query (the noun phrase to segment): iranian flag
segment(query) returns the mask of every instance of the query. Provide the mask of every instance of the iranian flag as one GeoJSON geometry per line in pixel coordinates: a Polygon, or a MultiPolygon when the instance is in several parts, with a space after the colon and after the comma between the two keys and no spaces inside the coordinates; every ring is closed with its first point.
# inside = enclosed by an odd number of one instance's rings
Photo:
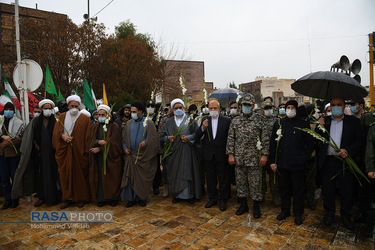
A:
{"type": "Polygon", "coordinates": [[[4,83],[5,89],[8,93],[9,94],[13,104],[15,105],[16,109],[16,116],[21,119],[21,115],[20,110],[21,112],[21,106],[19,101],[17,97],[12,89],[12,88],[5,76],[4,74],[4,83]]]}
{"type": "Polygon", "coordinates": [[[97,108],[97,102],[94,91],[93,90],[91,82],[90,84],[91,92],[93,99],[95,107],[96,110],[97,108]]]}
{"type": "Polygon", "coordinates": [[[6,90],[3,95],[0,96],[0,111],[3,111],[4,109],[5,104],[9,102],[12,102],[13,103],[7,90],[6,90]]]}

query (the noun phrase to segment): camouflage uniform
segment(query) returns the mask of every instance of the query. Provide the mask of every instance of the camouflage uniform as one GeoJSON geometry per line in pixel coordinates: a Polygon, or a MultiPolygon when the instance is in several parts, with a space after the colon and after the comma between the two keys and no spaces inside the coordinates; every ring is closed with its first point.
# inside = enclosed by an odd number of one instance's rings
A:
{"type": "Polygon", "coordinates": [[[256,146],[259,137],[262,145],[261,154],[268,156],[269,152],[270,130],[267,126],[268,126],[266,119],[264,117],[253,112],[249,117],[241,115],[233,119],[229,130],[226,151],[227,154],[234,154],[236,164],[235,171],[236,175],[237,195],[240,198],[246,198],[250,196],[254,201],[261,201],[263,196],[260,187],[260,169],[259,165],[260,157],[259,151],[256,146]],[[249,180],[252,187],[251,192],[249,188],[249,180]]]}

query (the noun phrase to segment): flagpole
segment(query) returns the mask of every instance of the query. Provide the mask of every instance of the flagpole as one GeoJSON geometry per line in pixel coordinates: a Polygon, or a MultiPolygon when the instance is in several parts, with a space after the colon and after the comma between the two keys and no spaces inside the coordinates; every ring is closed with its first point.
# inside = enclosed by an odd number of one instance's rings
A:
{"type": "Polygon", "coordinates": [[[16,42],[17,62],[18,68],[19,80],[22,84],[21,85],[20,95],[21,107],[22,117],[27,126],[27,124],[29,123],[28,108],[26,104],[25,106],[25,102],[28,101],[26,84],[25,79],[26,78],[25,73],[26,67],[22,67],[24,66],[21,61],[20,43],[19,24],[19,1],[15,0],[15,14],[16,42]],[[26,96],[25,94],[26,91],[26,96]]]}

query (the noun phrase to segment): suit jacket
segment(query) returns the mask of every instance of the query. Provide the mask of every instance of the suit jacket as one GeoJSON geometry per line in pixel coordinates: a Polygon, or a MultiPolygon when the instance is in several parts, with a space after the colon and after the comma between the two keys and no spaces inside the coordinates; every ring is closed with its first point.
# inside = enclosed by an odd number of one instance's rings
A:
{"type": "MultiPolygon", "coordinates": [[[[359,153],[365,141],[364,132],[361,126],[359,119],[353,116],[344,115],[343,122],[343,128],[341,140],[341,144],[337,146],[341,149],[345,149],[352,158],[356,157],[359,153]]],[[[322,168],[324,166],[325,158],[327,154],[328,147],[329,145],[325,143],[320,143],[318,146],[317,158],[317,162],[318,168],[322,168]]],[[[332,116],[326,116],[325,119],[325,127],[330,134],[330,129],[332,118],[332,116]]],[[[329,141],[330,139],[327,133],[322,134],[318,127],[314,130],[322,135],[329,141]]]]}
{"type": "Polygon", "coordinates": [[[204,134],[204,138],[202,140],[203,160],[210,161],[215,155],[216,161],[227,161],[226,148],[228,133],[231,121],[228,117],[219,116],[218,120],[216,137],[213,140],[212,123],[212,119],[210,116],[208,119],[208,126],[206,130],[202,132],[202,123],[200,126],[195,132],[197,140],[201,138],[204,134]],[[207,129],[209,134],[208,136],[207,129]]]}

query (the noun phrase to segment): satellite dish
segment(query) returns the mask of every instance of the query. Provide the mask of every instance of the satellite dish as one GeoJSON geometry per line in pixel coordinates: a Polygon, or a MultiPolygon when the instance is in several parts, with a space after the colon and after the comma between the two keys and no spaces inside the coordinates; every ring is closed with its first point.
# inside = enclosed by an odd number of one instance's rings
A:
{"type": "Polygon", "coordinates": [[[19,79],[19,73],[23,74],[23,71],[19,72],[20,68],[23,69],[26,67],[26,80],[27,90],[28,92],[32,92],[38,89],[42,82],[43,78],[43,72],[39,64],[36,62],[30,59],[25,59],[21,62],[20,67],[19,69],[18,64],[17,64],[13,72],[13,81],[17,88],[20,89],[25,89],[25,82],[19,79]]]}

